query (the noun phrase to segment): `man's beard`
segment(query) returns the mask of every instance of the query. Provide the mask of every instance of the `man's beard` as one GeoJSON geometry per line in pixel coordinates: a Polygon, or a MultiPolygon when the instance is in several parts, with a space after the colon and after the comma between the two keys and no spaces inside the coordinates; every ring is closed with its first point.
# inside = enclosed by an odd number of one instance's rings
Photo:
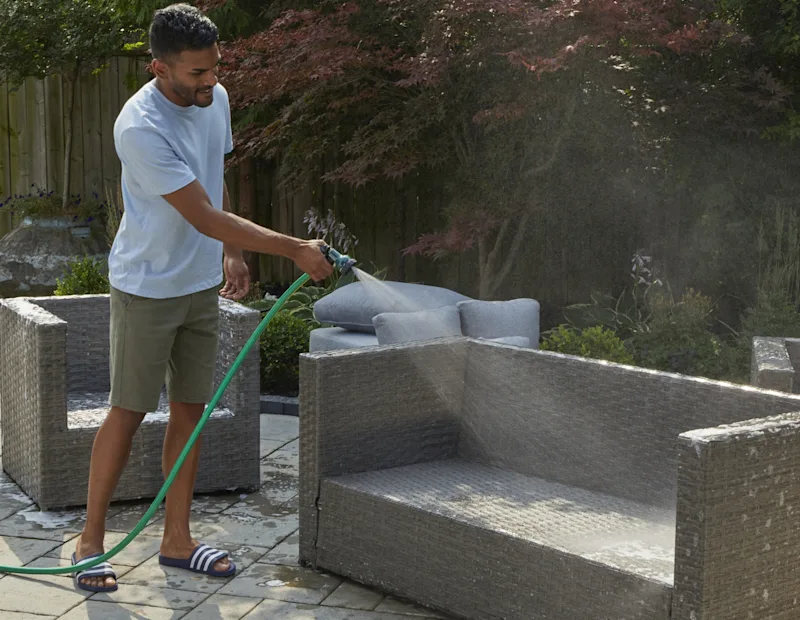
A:
{"type": "MultiPolygon", "coordinates": [[[[213,97],[204,96],[202,95],[203,91],[199,91],[196,89],[188,88],[178,83],[173,83],[172,87],[174,92],[177,94],[189,104],[199,107],[208,107],[213,101],[213,97]]],[[[213,86],[209,91],[205,91],[206,93],[213,92],[213,86]]]]}

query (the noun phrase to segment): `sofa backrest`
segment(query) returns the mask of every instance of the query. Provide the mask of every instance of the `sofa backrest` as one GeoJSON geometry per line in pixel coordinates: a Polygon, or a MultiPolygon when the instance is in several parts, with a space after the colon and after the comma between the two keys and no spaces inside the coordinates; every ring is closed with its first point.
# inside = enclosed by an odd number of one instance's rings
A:
{"type": "Polygon", "coordinates": [[[626,498],[667,509],[674,507],[677,481],[677,437],[682,432],[787,412],[800,411],[800,396],[636,368],[548,352],[510,347],[472,340],[468,356],[458,450],[462,457],[545,479],[626,498]]]}
{"type": "Polygon", "coordinates": [[[107,295],[79,296],[33,298],[29,300],[67,323],[67,391],[72,392],[102,392],[110,390],[109,364],[109,330],[110,312],[109,299],[107,295]]]}

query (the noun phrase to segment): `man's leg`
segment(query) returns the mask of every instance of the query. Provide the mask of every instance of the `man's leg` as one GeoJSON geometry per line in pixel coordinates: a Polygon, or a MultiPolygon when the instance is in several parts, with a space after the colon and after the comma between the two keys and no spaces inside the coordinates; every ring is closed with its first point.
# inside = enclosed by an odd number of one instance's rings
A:
{"type": "MultiPolygon", "coordinates": [[[[169,475],[178,457],[188,441],[213,394],[219,332],[219,302],[218,287],[191,296],[191,305],[186,321],[178,331],[168,369],[168,386],[171,410],[164,446],[162,464],[165,477],[169,475]]],[[[191,536],[189,522],[200,453],[201,435],[193,447],[166,496],[165,528],[160,553],[168,558],[187,559],[199,543],[191,536]]],[[[214,563],[214,570],[223,571],[229,570],[230,562],[226,557],[214,563]]]]}
{"type": "MultiPolygon", "coordinates": [[[[177,326],[183,319],[179,312],[179,300],[153,300],[129,295],[112,289],[110,297],[111,310],[110,331],[111,410],[98,431],[93,446],[90,469],[86,524],[76,546],[76,560],[104,551],[105,521],[108,507],[121,475],[128,461],[133,438],[146,412],[156,409],[166,373],[168,358],[177,330],[177,326]]],[[[87,577],[80,580],[87,585],[112,587],[116,582],[112,577],[87,577]]]]}
{"type": "MultiPolygon", "coordinates": [[[[76,549],[76,556],[78,560],[86,556],[104,551],[105,518],[111,498],[128,459],[133,438],[144,415],[116,407],[112,407],[107,417],[99,429],[94,441],[91,459],[87,505],[87,516],[85,525],[76,549]]],[[[92,577],[81,580],[89,585],[111,587],[116,583],[112,576],[92,577]]]]}

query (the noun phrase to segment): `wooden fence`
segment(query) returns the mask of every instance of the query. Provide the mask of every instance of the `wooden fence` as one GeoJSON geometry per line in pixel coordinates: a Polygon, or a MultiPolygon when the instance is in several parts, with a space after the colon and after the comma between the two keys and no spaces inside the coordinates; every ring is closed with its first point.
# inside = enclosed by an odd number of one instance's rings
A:
{"type": "MultiPolygon", "coordinates": [[[[430,220],[418,214],[431,212],[431,204],[420,205],[414,190],[385,185],[355,192],[343,187],[324,187],[310,175],[308,186],[298,193],[281,188],[272,165],[260,162],[255,168],[255,220],[289,235],[306,236],[308,232],[302,218],[311,207],[334,209],[359,238],[358,257],[388,268],[392,277],[417,279],[436,277],[441,270],[430,265],[417,269],[418,260],[401,258],[400,250],[414,242],[430,220]]],[[[0,83],[0,201],[10,196],[28,194],[34,187],[60,192],[63,184],[65,141],[65,118],[68,112],[61,79],[56,77],[43,80],[28,80],[16,91],[0,83]]],[[[151,77],[145,70],[145,60],[134,57],[116,57],[97,75],[83,77],[76,88],[70,192],[74,194],[105,196],[107,191],[114,191],[119,180],[120,166],[113,142],[113,124],[124,102],[151,77]]],[[[261,279],[266,282],[286,283],[298,274],[288,261],[262,256],[260,262],[261,279]]],[[[238,205],[240,173],[232,169],[227,175],[235,210],[238,205]]],[[[11,227],[5,212],[0,218],[0,237],[11,227]]],[[[458,285],[451,275],[450,285],[458,285]]],[[[446,272],[455,273],[451,267],[446,272]]]]}
{"type": "MultiPolygon", "coordinates": [[[[68,111],[61,79],[54,77],[43,80],[28,79],[18,90],[11,90],[6,84],[0,84],[0,196],[26,195],[33,186],[60,191],[63,183],[65,144],[65,119],[68,111]]],[[[94,191],[102,197],[106,186],[117,182],[120,168],[113,141],[113,124],[124,102],[147,78],[144,61],[135,57],[119,57],[111,59],[107,68],[95,75],[83,78],[76,87],[70,191],[75,194],[91,195],[94,191]]]]}
{"type": "MultiPolygon", "coordinates": [[[[398,184],[378,183],[359,191],[343,186],[322,185],[318,180],[326,162],[320,162],[320,169],[309,173],[309,181],[301,191],[290,192],[281,186],[273,164],[259,161],[248,175],[232,169],[227,176],[235,210],[243,204],[240,195],[247,190],[253,204],[242,212],[261,224],[290,235],[305,237],[309,233],[302,217],[311,208],[332,209],[360,240],[354,254],[359,260],[388,268],[389,278],[450,287],[469,295],[477,295],[477,263],[472,252],[439,262],[403,256],[401,250],[442,225],[443,200],[435,179],[412,177],[398,184]]],[[[604,210],[607,215],[575,219],[574,211],[548,212],[533,220],[524,251],[498,296],[529,296],[555,304],[587,298],[592,288],[607,289],[618,283],[631,249],[619,225],[620,215],[604,210]]],[[[0,201],[9,195],[29,193],[32,184],[47,190],[62,190],[65,104],[60,79],[50,78],[43,81],[30,80],[15,92],[0,83],[0,201]]],[[[77,88],[72,161],[71,192],[104,196],[107,190],[116,191],[120,168],[113,141],[113,124],[123,104],[150,77],[141,58],[122,57],[112,59],[105,70],[82,80],[77,88]]],[[[259,261],[261,281],[287,284],[298,275],[291,262],[263,255],[259,261]]]]}

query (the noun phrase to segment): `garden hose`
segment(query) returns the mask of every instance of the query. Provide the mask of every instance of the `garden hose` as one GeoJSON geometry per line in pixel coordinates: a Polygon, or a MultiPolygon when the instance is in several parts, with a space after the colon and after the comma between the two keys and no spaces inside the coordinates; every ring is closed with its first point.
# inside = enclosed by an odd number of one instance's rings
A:
{"type": "MultiPolygon", "coordinates": [[[[109,551],[90,560],[81,561],[73,565],[62,567],[21,567],[0,565],[0,573],[12,573],[40,575],[49,574],[71,574],[91,568],[110,559],[124,549],[144,528],[155,513],[160,505],[215,407],[254,344],[258,342],[261,335],[269,323],[285,302],[290,297],[310,279],[309,274],[302,274],[275,303],[246,343],[213,396],[162,487],[148,510],[133,530],[119,543],[109,551]]],[[[343,274],[350,270],[355,262],[350,257],[340,254],[328,246],[323,246],[321,250],[329,262],[341,270],[343,274]]]]}

